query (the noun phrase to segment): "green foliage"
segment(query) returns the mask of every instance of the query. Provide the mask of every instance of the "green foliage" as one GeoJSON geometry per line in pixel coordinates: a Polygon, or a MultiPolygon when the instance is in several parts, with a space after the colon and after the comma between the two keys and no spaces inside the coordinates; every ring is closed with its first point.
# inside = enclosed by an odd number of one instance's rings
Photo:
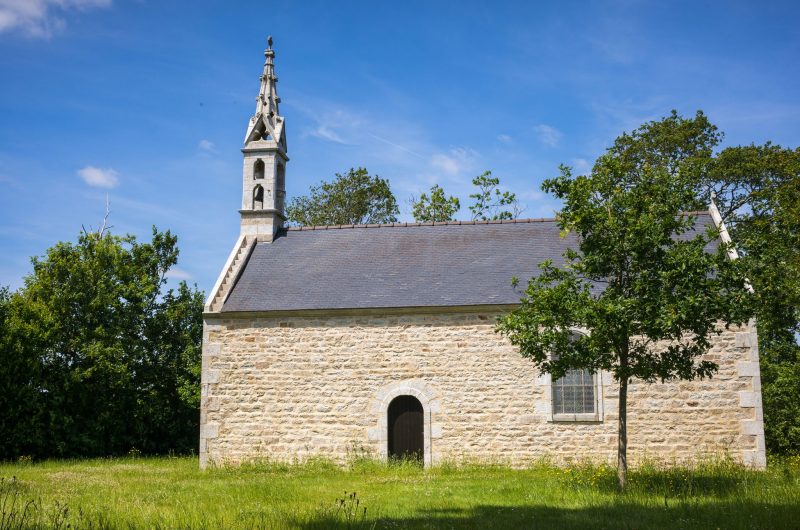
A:
{"type": "Polygon", "coordinates": [[[178,261],[177,239],[168,232],[154,230],[151,243],[138,243],[133,236],[118,237],[108,234],[82,233],[76,243],[61,242],[48,250],[45,258],[33,258],[33,273],[26,278],[24,287],[0,305],[6,308],[6,330],[3,341],[3,365],[0,374],[5,380],[0,395],[4,409],[0,439],[0,457],[96,455],[123,454],[135,446],[148,453],[194,450],[198,434],[200,347],[202,332],[202,294],[182,282],[177,289],[164,292],[166,272],[178,261]]]}
{"type": "MultiPolygon", "coordinates": [[[[6,511],[19,513],[28,500],[36,502],[27,519],[33,528],[54,528],[53,520],[62,521],[62,528],[212,528],[279,529],[296,528],[343,529],[450,528],[459,529],[506,528],[679,528],[684,529],[727,528],[796,528],[800,510],[800,467],[796,461],[771,462],[767,471],[757,471],[723,460],[671,466],[647,463],[631,470],[629,489],[621,495],[614,486],[614,468],[602,463],[580,462],[562,468],[539,462],[523,469],[483,464],[450,464],[425,468],[374,462],[374,466],[352,469],[317,462],[219,468],[200,471],[195,458],[125,458],[60,462],[54,461],[25,465],[0,465],[0,476],[18,476],[6,497],[17,496],[16,507],[6,511]]],[[[0,478],[0,504],[5,492],[0,478]]]]}
{"type": "Polygon", "coordinates": [[[768,449],[771,453],[778,454],[800,455],[800,392],[800,353],[793,361],[774,361],[765,356],[761,360],[762,392],[765,423],[765,435],[768,449]]]}
{"type": "Polygon", "coordinates": [[[739,310],[747,297],[740,272],[721,252],[712,254],[704,250],[709,240],[717,236],[714,232],[693,233],[696,216],[681,214],[694,206],[698,174],[691,169],[695,158],[709,152],[714,143],[705,117],[700,114],[693,121],[672,117],[646,125],[629,135],[622,135],[599,160],[589,176],[573,177],[568,167],[562,167],[561,177],[545,181],[543,188],[565,202],[557,221],[564,232],[575,232],[578,237],[577,249],[565,253],[565,267],[543,262],[540,275],[530,280],[520,307],[499,322],[499,329],[543,370],[558,377],[571,367],[609,370],[619,380],[634,377],[648,382],[710,376],[716,368],[707,361],[695,362],[707,349],[717,321],[742,322],[747,314],[739,310]],[[573,339],[572,328],[590,329],[592,333],[573,339]],[[662,348],[655,348],[656,341],[675,341],[662,348]],[[686,333],[692,333],[692,340],[683,340],[686,333]],[[601,285],[603,290],[594,290],[593,285],[601,285]]]}
{"type": "Polygon", "coordinates": [[[388,180],[375,176],[370,176],[365,168],[351,169],[345,174],[337,173],[334,182],[322,182],[317,186],[311,187],[309,195],[294,198],[287,207],[287,218],[293,224],[305,226],[360,224],[387,223],[396,222],[399,209],[395,198],[391,191],[388,180]]]}
{"type": "Polygon", "coordinates": [[[474,178],[472,182],[478,189],[477,193],[469,195],[475,202],[469,208],[472,213],[472,220],[488,220],[517,219],[522,211],[515,194],[508,191],[501,191],[499,187],[499,178],[491,176],[491,171],[485,171],[484,173],[474,178]]]}
{"type": "Polygon", "coordinates": [[[453,196],[446,196],[444,190],[437,184],[430,189],[430,196],[423,192],[417,200],[412,199],[412,214],[417,222],[437,222],[450,221],[454,220],[454,216],[460,208],[460,202],[458,198],[453,196]]]}
{"type": "Polygon", "coordinates": [[[753,284],[761,360],[766,440],[770,452],[800,454],[800,411],[796,398],[800,393],[800,281],[800,149],[789,149],[767,143],[762,146],[751,145],[725,148],[709,165],[706,189],[712,191],[744,265],[747,276],[753,284]]]}
{"type": "Polygon", "coordinates": [[[32,344],[41,332],[39,326],[26,324],[21,318],[22,314],[19,295],[11,294],[7,288],[1,288],[0,293],[0,459],[29,453],[40,445],[38,438],[44,434],[41,427],[42,417],[46,412],[40,402],[41,392],[42,364],[32,344]]]}
{"type": "Polygon", "coordinates": [[[741,323],[748,318],[748,297],[740,264],[727,259],[723,247],[716,253],[705,252],[707,243],[718,236],[714,231],[694,232],[696,216],[683,213],[698,206],[696,191],[702,179],[704,163],[720,137],[701,112],[692,120],[673,115],[644,125],[632,133],[620,136],[606,153],[598,159],[590,175],[574,177],[569,168],[561,166],[561,176],[545,181],[542,188],[564,202],[557,222],[564,233],[573,232],[577,235],[577,247],[566,252],[563,267],[548,261],[540,264],[541,274],[529,281],[519,308],[500,319],[497,328],[541,370],[559,377],[572,368],[609,371],[620,384],[620,483],[624,486],[626,388],[631,377],[647,382],[710,377],[718,368],[713,362],[699,358],[709,350],[711,337],[719,332],[716,322],[741,323]],[[591,330],[588,334],[575,335],[571,329],[591,330]]]}

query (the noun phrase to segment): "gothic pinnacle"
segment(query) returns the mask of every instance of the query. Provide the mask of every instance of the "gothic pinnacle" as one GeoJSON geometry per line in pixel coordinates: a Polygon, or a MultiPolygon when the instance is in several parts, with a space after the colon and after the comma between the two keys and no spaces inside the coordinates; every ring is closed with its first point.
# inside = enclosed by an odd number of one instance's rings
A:
{"type": "Polygon", "coordinates": [[[281,100],[277,92],[277,86],[278,78],[274,70],[274,60],[275,54],[272,36],[268,36],[267,41],[267,47],[264,51],[265,60],[263,69],[260,79],[260,89],[256,101],[255,114],[251,117],[246,136],[246,140],[256,138],[265,137],[280,138],[281,129],[280,125],[284,120],[280,117],[279,106],[281,100]]]}

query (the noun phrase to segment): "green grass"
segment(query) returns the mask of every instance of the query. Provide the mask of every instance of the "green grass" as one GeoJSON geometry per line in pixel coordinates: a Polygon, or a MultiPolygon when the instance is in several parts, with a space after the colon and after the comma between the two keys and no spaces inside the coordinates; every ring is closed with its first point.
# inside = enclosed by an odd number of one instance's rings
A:
{"type": "Polygon", "coordinates": [[[688,468],[644,465],[631,472],[629,489],[623,494],[616,492],[614,468],[581,463],[564,469],[541,463],[520,471],[494,465],[442,465],[426,471],[409,464],[386,464],[360,459],[343,469],[321,459],[295,465],[267,463],[200,471],[194,457],[106,459],[0,464],[0,528],[74,528],[438,528],[727,528],[800,528],[800,460],[772,463],[766,472],[751,471],[726,461],[709,462],[688,468]]]}

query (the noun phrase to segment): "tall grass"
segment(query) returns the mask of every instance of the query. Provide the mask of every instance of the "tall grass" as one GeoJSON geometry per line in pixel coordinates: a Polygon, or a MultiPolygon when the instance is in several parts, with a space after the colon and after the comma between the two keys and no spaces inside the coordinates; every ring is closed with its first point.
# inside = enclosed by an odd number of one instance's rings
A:
{"type": "Polygon", "coordinates": [[[321,458],[291,463],[264,460],[200,471],[194,458],[128,458],[0,464],[0,530],[38,528],[307,528],[312,529],[365,528],[800,528],[800,458],[772,462],[767,471],[754,471],[727,459],[715,459],[688,465],[666,465],[648,461],[631,470],[628,489],[618,493],[613,466],[583,461],[562,468],[542,460],[525,469],[512,469],[501,464],[446,462],[426,470],[411,462],[383,462],[361,454],[342,466],[321,458]]]}

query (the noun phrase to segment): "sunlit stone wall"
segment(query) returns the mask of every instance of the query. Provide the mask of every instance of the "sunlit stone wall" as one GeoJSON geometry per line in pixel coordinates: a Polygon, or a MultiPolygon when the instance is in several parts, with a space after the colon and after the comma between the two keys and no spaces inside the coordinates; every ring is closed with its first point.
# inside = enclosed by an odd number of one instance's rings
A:
{"type": "MultiPolygon", "coordinates": [[[[545,456],[558,462],[586,458],[614,462],[616,451],[618,389],[609,374],[599,375],[598,420],[582,422],[552,421],[549,376],[541,375],[494,328],[497,313],[457,312],[414,314],[390,312],[353,315],[228,317],[208,314],[204,331],[200,449],[201,466],[255,459],[291,460],[320,455],[343,461],[353,449],[386,456],[386,409],[393,396],[413,394],[423,403],[425,422],[425,459],[427,464],[450,460],[489,460],[521,465],[545,456]]],[[[749,327],[729,330],[719,336],[707,357],[721,366],[712,380],[648,384],[634,381],[629,388],[629,459],[634,462],[646,458],[679,462],[722,453],[759,468],[765,465],[763,426],[756,336],[749,327]]]]}

